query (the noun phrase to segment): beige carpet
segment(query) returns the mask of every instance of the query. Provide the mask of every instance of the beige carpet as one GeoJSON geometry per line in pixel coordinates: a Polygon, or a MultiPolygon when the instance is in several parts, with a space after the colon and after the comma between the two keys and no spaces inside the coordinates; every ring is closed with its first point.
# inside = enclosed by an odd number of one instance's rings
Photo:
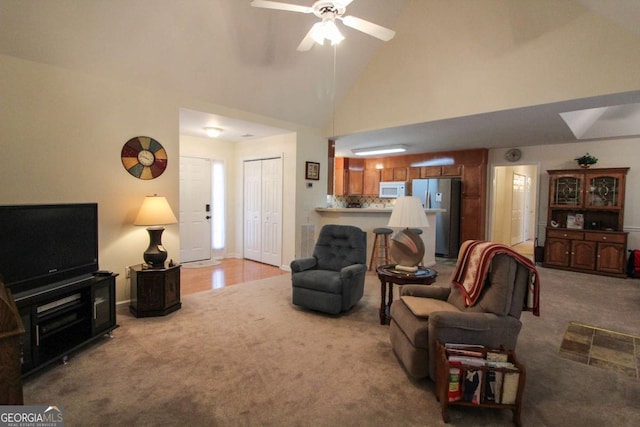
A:
{"type": "MultiPolygon", "coordinates": [[[[136,319],[125,312],[118,313],[119,327],[113,337],[76,354],[67,365],[57,365],[27,380],[24,387],[25,403],[62,406],[67,426],[402,426],[443,426],[439,406],[433,394],[434,384],[429,380],[414,381],[407,377],[390,348],[387,326],[379,325],[378,312],[381,291],[375,274],[368,274],[364,299],[350,312],[336,317],[301,310],[290,304],[290,277],[282,276],[182,297],[183,309],[164,317],[136,319]]],[[[640,417],[640,382],[608,370],[596,369],[558,357],[558,349],[569,319],[581,318],[585,323],[605,325],[617,330],[640,330],[640,316],[636,307],[640,296],[636,281],[589,276],[571,272],[542,269],[542,315],[539,319],[525,312],[517,351],[519,361],[525,365],[527,373],[522,419],[525,426],[633,426],[640,417]]],[[[462,407],[450,409],[451,426],[512,426],[510,411],[462,407]]],[[[448,266],[438,266],[440,284],[446,283],[452,268],[448,266]]]]}

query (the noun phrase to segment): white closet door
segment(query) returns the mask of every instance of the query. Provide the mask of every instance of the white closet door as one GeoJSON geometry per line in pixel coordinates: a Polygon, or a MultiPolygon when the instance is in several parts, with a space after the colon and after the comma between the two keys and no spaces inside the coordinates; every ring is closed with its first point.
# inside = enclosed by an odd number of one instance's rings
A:
{"type": "Polygon", "coordinates": [[[281,265],[282,231],[282,158],[244,161],[244,258],[277,266],[281,265]]]}
{"type": "Polygon", "coordinates": [[[209,159],[180,157],[180,239],[181,245],[180,258],[181,262],[207,260],[211,258],[211,223],[208,217],[211,213],[206,211],[206,207],[211,205],[211,164],[209,159]]]}
{"type": "Polygon", "coordinates": [[[279,266],[281,262],[282,228],[282,158],[262,160],[262,262],[273,265],[279,266]]]}
{"type": "Polygon", "coordinates": [[[262,222],[261,212],[262,200],[262,161],[244,161],[244,258],[262,262],[261,222],[262,222]]]}

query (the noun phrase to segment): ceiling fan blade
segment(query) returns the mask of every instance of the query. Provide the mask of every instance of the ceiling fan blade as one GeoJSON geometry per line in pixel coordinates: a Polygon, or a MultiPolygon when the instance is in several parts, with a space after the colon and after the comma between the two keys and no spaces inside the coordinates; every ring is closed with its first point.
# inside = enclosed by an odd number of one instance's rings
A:
{"type": "Polygon", "coordinates": [[[370,35],[384,41],[388,41],[392,39],[395,35],[395,31],[389,29],[381,26],[359,18],[352,16],[347,16],[340,18],[346,26],[350,27],[370,35]]]}
{"type": "Polygon", "coordinates": [[[346,8],[353,0],[336,0],[336,3],[340,3],[342,6],[346,8]]]}
{"type": "Polygon", "coordinates": [[[304,13],[310,13],[314,10],[310,7],[278,2],[274,1],[262,0],[254,0],[249,4],[254,7],[272,9],[288,11],[304,13]]]}
{"type": "Polygon", "coordinates": [[[316,24],[315,24],[306,35],[301,42],[297,48],[297,51],[302,51],[300,52],[308,51],[310,50],[315,42],[314,38],[312,36],[316,24]]]}

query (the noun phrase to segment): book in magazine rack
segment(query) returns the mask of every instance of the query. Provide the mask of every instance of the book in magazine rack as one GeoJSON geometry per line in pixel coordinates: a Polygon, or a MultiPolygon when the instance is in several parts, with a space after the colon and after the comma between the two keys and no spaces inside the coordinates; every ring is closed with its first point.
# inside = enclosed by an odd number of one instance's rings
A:
{"type": "Polygon", "coordinates": [[[449,422],[448,406],[453,405],[470,406],[509,409],[513,410],[513,421],[515,425],[521,426],[521,407],[526,376],[524,366],[518,363],[513,351],[489,349],[483,346],[463,345],[444,345],[436,341],[436,397],[440,403],[442,416],[444,423],[449,422]]]}

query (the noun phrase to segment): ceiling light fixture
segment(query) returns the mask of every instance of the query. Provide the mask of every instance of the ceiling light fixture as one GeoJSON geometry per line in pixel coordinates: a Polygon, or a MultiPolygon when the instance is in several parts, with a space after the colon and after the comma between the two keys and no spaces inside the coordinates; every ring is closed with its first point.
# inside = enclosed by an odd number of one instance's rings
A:
{"type": "Polygon", "coordinates": [[[204,129],[208,137],[213,138],[220,136],[220,135],[223,131],[223,129],[215,127],[205,127],[204,129]]]}
{"type": "Polygon", "coordinates": [[[335,14],[332,16],[324,18],[322,22],[315,23],[311,30],[310,34],[314,41],[319,44],[323,46],[325,39],[330,41],[332,45],[336,45],[342,41],[344,37],[339,30],[334,22],[335,18],[335,14]]]}
{"type": "Polygon", "coordinates": [[[407,150],[406,146],[402,145],[396,145],[394,146],[372,147],[367,148],[353,149],[351,150],[355,155],[360,156],[374,155],[389,154],[406,152],[407,150]]]}

